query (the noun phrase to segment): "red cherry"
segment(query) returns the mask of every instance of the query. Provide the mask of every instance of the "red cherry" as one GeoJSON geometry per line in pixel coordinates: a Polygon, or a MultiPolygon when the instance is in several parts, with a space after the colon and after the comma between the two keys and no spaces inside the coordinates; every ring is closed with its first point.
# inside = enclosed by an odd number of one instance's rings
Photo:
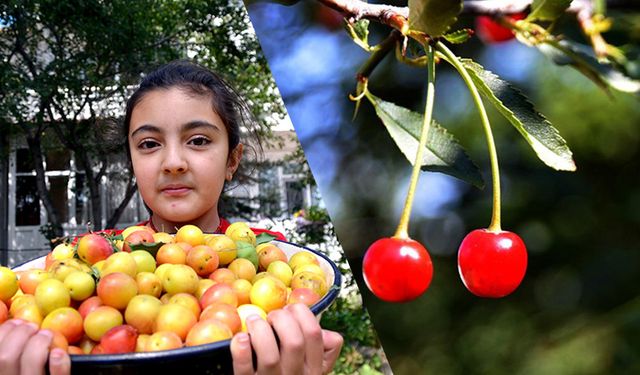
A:
{"type": "MultiPolygon", "coordinates": [[[[513,39],[515,35],[512,30],[501,25],[489,16],[478,16],[475,21],[476,25],[475,29],[478,35],[483,42],[491,44],[492,43],[497,43],[507,41],[513,39]]],[[[514,20],[521,20],[527,16],[523,13],[516,13],[507,17],[514,20]]]]}
{"type": "Polygon", "coordinates": [[[379,298],[388,302],[405,302],[413,300],[425,292],[431,282],[433,274],[433,266],[428,251],[419,243],[413,239],[391,238],[382,238],[373,243],[368,249],[364,256],[363,263],[363,276],[368,288],[379,298]]]}
{"type": "Polygon", "coordinates": [[[461,243],[458,253],[458,268],[462,281],[468,290],[479,297],[500,298],[512,293],[519,285],[523,279],[527,269],[527,253],[525,245],[521,238],[514,233],[507,231],[493,232],[486,229],[477,229],[468,234],[461,243]]]}

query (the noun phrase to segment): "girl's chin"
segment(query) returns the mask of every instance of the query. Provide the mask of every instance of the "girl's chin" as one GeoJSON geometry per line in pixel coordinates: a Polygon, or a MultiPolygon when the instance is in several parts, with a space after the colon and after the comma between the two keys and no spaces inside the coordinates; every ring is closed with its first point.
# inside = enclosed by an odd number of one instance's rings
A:
{"type": "Polygon", "coordinates": [[[181,205],[173,205],[165,210],[161,210],[155,211],[156,215],[173,224],[191,224],[200,222],[206,215],[207,211],[193,211],[194,205],[181,205]]]}

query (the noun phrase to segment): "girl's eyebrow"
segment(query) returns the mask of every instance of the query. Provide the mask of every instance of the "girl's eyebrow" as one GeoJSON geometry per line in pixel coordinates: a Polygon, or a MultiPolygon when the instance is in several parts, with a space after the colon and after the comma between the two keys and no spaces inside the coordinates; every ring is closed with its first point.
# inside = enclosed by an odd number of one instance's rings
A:
{"type": "Polygon", "coordinates": [[[161,133],[161,129],[153,125],[147,124],[141,126],[131,133],[131,135],[132,139],[137,133],[142,132],[161,133]]]}
{"type": "MultiPolygon", "coordinates": [[[[205,128],[213,130],[219,132],[221,131],[220,127],[207,121],[203,120],[195,120],[186,123],[181,127],[181,131],[188,131],[193,130],[199,128],[205,128]]],[[[144,132],[158,133],[162,133],[162,130],[158,127],[150,124],[146,124],[141,126],[131,133],[131,137],[134,137],[137,133],[144,132]]]]}
{"type": "Polygon", "coordinates": [[[220,127],[217,125],[204,120],[195,120],[188,122],[183,125],[181,130],[184,131],[188,131],[193,130],[199,128],[208,128],[215,131],[221,131],[220,127]]]}

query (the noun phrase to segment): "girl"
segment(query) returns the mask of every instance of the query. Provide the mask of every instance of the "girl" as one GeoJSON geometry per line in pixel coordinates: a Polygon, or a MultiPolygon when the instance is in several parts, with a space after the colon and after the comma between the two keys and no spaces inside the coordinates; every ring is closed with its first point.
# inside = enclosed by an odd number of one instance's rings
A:
{"type": "MultiPolygon", "coordinates": [[[[178,228],[186,224],[193,224],[208,232],[222,232],[228,224],[218,213],[218,203],[226,180],[230,181],[238,170],[243,152],[243,145],[240,141],[240,131],[249,112],[237,93],[218,76],[205,68],[190,62],[180,61],[167,64],[145,77],[137,90],[127,102],[124,125],[127,143],[126,149],[132,165],[140,193],[151,214],[147,225],[153,228],[178,228]]],[[[272,311],[268,316],[268,322],[256,316],[247,318],[248,333],[236,333],[231,343],[234,373],[240,375],[255,373],[251,352],[256,352],[258,374],[312,374],[329,373],[338,357],[343,339],[338,333],[321,329],[313,313],[305,305],[291,305],[282,310],[272,311]]],[[[0,326],[0,374],[43,374],[52,333],[45,330],[38,331],[36,325],[12,320],[0,326]]],[[[71,360],[63,350],[55,349],[48,354],[51,375],[69,374],[71,360]]]]}

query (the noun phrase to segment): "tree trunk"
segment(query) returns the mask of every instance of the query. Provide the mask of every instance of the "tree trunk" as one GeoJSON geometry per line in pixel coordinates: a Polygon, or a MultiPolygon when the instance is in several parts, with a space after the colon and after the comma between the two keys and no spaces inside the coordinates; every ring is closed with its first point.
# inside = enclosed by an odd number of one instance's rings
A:
{"type": "MultiPolygon", "coordinates": [[[[0,232],[0,264],[4,265],[8,264],[8,231],[4,230],[4,228],[8,228],[8,198],[8,188],[9,184],[8,179],[8,172],[9,164],[8,159],[5,155],[9,154],[9,140],[8,133],[3,130],[0,134],[0,197],[5,197],[4,199],[0,198],[0,228],[3,228],[0,232]]],[[[0,123],[0,130],[5,124],[0,123]]]]}
{"type": "Polygon", "coordinates": [[[134,181],[132,173],[129,177],[129,179],[125,196],[108,221],[105,228],[115,228],[120,217],[126,208],[129,202],[134,195],[137,190],[137,186],[134,181]]]}
{"type": "Polygon", "coordinates": [[[85,171],[86,181],[89,187],[90,197],[92,204],[92,209],[91,222],[93,231],[103,229],[102,224],[102,209],[100,189],[100,183],[96,180],[89,157],[85,148],[81,145],[74,150],[80,168],[85,171]]]}
{"type": "Polygon", "coordinates": [[[64,235],[59,213],[53,204],[46,185],[44,162],[44,157],[42,152],[41,143],[40,132],[36,132],[33,136],[31,134],[27,134],[26,138],[31,154],[33,157],[36,174],[36,182],[38,194],[45,208],[48,218],[48,222],[51,226],[53,238],[61,237],[64,235]]]}

